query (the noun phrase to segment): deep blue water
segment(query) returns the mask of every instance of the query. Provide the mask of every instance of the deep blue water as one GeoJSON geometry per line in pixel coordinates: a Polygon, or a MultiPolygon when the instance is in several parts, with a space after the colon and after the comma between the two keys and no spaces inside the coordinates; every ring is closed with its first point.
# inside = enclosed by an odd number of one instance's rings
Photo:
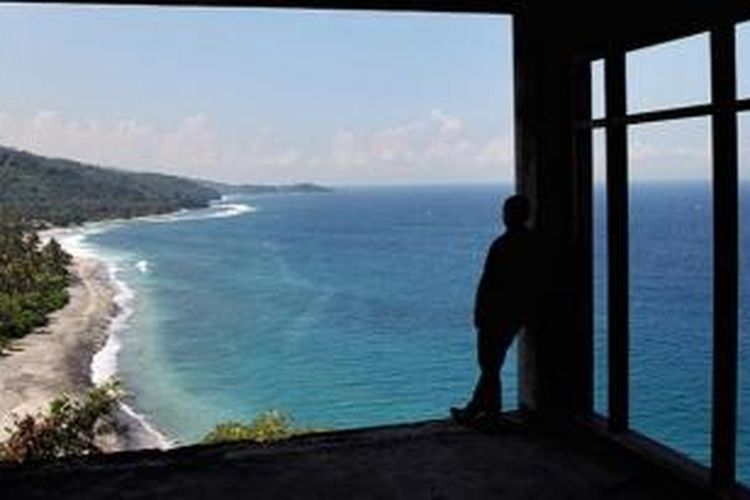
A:
{"type": "MultiPolygon", "coordinates": [[[[289,412],[301,424],[327,428],[371,425],[447,415],[448,406],[462,402],[472,387],[475,374],[471,320],[473,294],[486,249],[499,228],[495,219],[497,195],[510,192],[507,187],[339,189],[333,194],[255,197],[231,201],[254,206],[258,211],[234,217],[163,223],[132,223],[90,238],[95,244],[118,251],[123,263],[120,277],[136,291],[135,311],[130,329],[122,335],[123,347],[119,361],[121,375],[136,397],[135,406],[168,433],[187,441],[198,438],[221,419],[250,419],[262,410],[276,408],[289,412]],[[148,261],[146,274],[135,268],[138,261],[148,261]]],[[[515,405],[514,384],[508,384],[507,404],[515,405]]],[[[509,381],[515,377],[515,359],[505,369],[509,381]]]]}
{"type": "MultiPolygon", "coordinates": [[[[669,445],[706,464],[710,462],[712,341],[712,199],[709,183],[637,183],[630,186],[630,373],[631,427],[669,445]]],[[[750,184],[743,184],[740,191],[740,351],[739,472],[744,482],[750,482],[750,344],[750,230],[750,184]]],[[[595,191],[595,229],[596,350],[597,409],[606,416],[606,198],[602,188],[595,191]]]]}
{"type": "MultiPolygon", "coordinates": [[[[510,186],[478,187],[342,188],[331,194],[285,195],[232,199],[229,203],[252,205],[256,211],[225,218],[212,218],[219,208],[159,222],[132,222],[90,237],[103,253],[118,258],[118,276],[135,291],[134,314],[120,337],[119,373],[134,396],[133,405],[164,432],[185,442],[199,438],[217,422],[230,419],[249,420],[262,410],[274,408],[289,412],[299,424],[327,428],[363,426],[445,416],[448,406],[464,402],[476,375],[471,317],[473,296],[486,248],[498,231],[496,203],[510,192],[510,186]]],[[[631,188],[631,398],[633,426],[703,461],[708,459],[710,430],[711,316],[711,209],[708,185],[696,184],[634,184],[631,188]]],[[[604,196],[597,190],[596,205],[597,333],[597,408],[606,413],[604,196]]],[[[741,418],[741,476],[750,480],[750,390],[743,387],[741,418]]],[[[510,355],[504,371],[506,408],[515,406],[516,356],[510,355]]],[[[742,286],[742,334],[750,332],[749,287],[742,286]]],[[[742,187],[743,214],[750,218],[750,188],[742,187]]],[[[750,276],[749,251],[741,252],[742,278],[750,276]]],[[[750,223],[742,222],[742,242],[750,249],[750,223]]],[[[750,383],[750,363],[742,363],[743,381],[750,383]]],[[[750,347],[741,343],[743,361],[750,347]]]]}

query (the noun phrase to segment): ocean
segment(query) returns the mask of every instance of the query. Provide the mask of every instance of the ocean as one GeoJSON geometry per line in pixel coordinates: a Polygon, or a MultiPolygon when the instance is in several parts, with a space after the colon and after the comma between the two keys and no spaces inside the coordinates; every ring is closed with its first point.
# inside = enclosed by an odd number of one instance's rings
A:
{"type": "MultiPolygon", "coordinates": [[[[449,406],[464,404],[477,377],[472,320],[474,291],[488,245],[499,232],[497,203],[511,192],[511,185],[339,188],[333,193],[229,197],[206,209],[135,220],[93,224],[66,240],[68,247],[105,259],[119,287],[117,300],[121,307],[110,341],[94,362],[94,377],[99,380],[116,373],[130,393],[128,407],[172,443],[194,443],[220,421],[249,420],[267,409],[287,411],[299,426],[338,429],[447,417],[449,406]]],[[[631,425],[706,464],[710,451],[711,327],[711,197],[708,183],[638,183],[631,185],[631,425]]],[[[750,483],[750,381],[749,343],[743,339],[750,334],[750,224],[741,219],[741,319],[740,476],[750,483]]],[[[597,188],[595,199],[596,339],[596,407],[606,414],[606,210],[603,190],[597,188]]],[[[516,356],[512,351],[503,370],[505,408],[516,407],[516,356]]],[[[742,216],[750,216],[750,185],[742,185],[742,216]]]]}

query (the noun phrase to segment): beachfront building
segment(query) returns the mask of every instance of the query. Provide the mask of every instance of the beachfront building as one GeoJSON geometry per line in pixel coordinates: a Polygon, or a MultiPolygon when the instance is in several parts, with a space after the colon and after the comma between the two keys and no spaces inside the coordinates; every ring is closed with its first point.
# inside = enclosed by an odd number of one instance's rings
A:
{"type": "MultiPolygon", "coordinates": [[[[519,367],[520,407],[543,432],[510,431],[485,433],[461,429],[446,421],[311,436],[268,447],[240,444],[127,454],[72,463],[2,470],[12,490],[40,495],[52,486],[59,497],[110,496],[126,490],[131,497],[252,496],[267,498],[317,497],[326,498],[606,498],[704,498],[749,494],[736,480],[738,357],[738,113],[750,110],[750,99],[737,97],[735,25],[750,18],[750,3],[744,0],[663,2],[570,0],[562,3],[537,0],[263,0],[242,2],[245,6],[399,10],[512,15],[515,71],[515,137],[517,186],[538,207],[534,224],[554,256],[549,279],[554,292],[531,331],[522,338],[519,367]],[[712,137],[713,235],[713,369],[711,455],[708,467],[687,458],[654,439],[631,430],[629,404],[629,331],[628,130],[631,125],[690,118],[709,117],[712,137]],[[710,101],[694,105],[632,113],[626,107],[628,73],[625,62],[629,51],[705,32],[710,39],[710,101]],[[606,137],[608,324],[607,409],[600,414],[594,409],[594,360],[592,204],[593,131],[602,129],[606,137]],[[606,102],[603,117],[592,117],[592,66],[603,63],[606,102]]],[[[224,3],[199,1],[157,3],[219,6],[224,3]]]]}

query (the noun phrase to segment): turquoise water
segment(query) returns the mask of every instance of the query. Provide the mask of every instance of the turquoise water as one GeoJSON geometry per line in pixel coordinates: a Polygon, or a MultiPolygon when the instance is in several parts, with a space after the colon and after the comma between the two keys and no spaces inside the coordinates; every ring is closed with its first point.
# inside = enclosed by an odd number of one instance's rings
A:
{"type": "MultiPolygon", "coordinates": [[[[136,222],[90,237],[90,241],[120,256],[118,276],[136,292],[129,328],[120,335],[119,373],[135,397],[132,405],[147,416],[162,430],[183,442],[198,439],[217,422],[229,419],[247,420],[271,407],[289,412],[301,424],[329,428],[362,426],[444,416],[450,404],[461,404],[471,390],[475,374],[471,321],[473,295],[485,252],[498,228],[494,215],[498,195],[511,191],[506,188],[341,189],[332,194],[236,198],[230,203],[250,205],[257,210],[232,217],[175,219],[172,223],[136,222]]],[[[515,378],[515,359],[512,355],[504,373],[509,381],[515,378]]],[[[515,406],[514,384],[508,384],[506,402],[515,406]]]]}
{"type": "MultiPolygon", "coordinates": [[[[184,443],[198,439],[217,422],[230,419],[248,420],[261,411],[273,408],[287,411],[302,425],[330,428],[364,426],[445,416],[448,406],[463,403],[476,377],[471,319],[473,295],[486,248],[497,233],[496,203],[510,192],[510,186],[411,188],[341,188],[331,194],[237,197],[209,210],[128,223],[88,237],[101,254],[117,257],[117,277],[133,290],[132,314],[120,334],[119,373],[134,396],[131,405],[169,436],[184,443]]],[[[700,184],[634,185],[631,190],[632,426],[705,462],[708,458],[710,430],[711,316],[711,215],[709,186],[700,184]]],[[[604,199],[598,192],[596,208],[597,328],[597,408],[606,412],[604,273],[604,199]]],[[[741,476],[750,480],[750,392],[741,392],[741,476]]],[[[506,408],[515,406],[516,355],[510,354],[504,371],[506,408]]],[[[747,287],[743,286],[742,333],[750,331],[747,287]]],[[[750,190],[743,186],[743,213],[749,214],[750,190]]],[[[742,277],[748,276],[748,252],[742,251],[742,277]]],[[[750,372],[750,363],[742,363],[743,381],[750,372]]],[[[748,224],[743,223],[743,241],[749,242],[748,224]]],[[[750,347],[742,342],[742,360],[750,347]]]]}

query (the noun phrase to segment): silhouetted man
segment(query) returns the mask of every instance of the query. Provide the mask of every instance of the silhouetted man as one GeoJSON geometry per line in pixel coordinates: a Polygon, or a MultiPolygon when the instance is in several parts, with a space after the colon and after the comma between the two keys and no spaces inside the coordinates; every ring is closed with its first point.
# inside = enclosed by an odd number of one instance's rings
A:
{"type": "Polygon", "coordinates": [[[512,341],[521,328],[526,325],[533,311],[537,299],[539,250],[535,235],[527,226],[531,213],[530,203],[524,196],[513,195],[504,202],[502,216],[507,231],[497,238],[490,247],[476,294],[474,321],[477,332],[478,361],[481,372],[471,400],[464,408],[450,408],[454,419],[463,423],[496,416],[502,408],[500,370],[512,341]]]}

